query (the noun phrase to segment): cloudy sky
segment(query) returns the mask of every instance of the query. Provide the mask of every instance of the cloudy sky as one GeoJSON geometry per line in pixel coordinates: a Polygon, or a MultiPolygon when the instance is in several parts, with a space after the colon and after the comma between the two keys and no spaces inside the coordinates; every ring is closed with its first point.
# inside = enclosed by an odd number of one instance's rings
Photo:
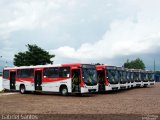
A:
{"type": "Polygon", "coordinates": [[[156,63],[156,68],[159,69],[160,63],[160,12],[160,0],[0,0],[0,57],[0,66],[3,67],[7,60],[8,64],[12,66],[14,54],[26,50],[25,44],[36,44],[51,53],[57,55],[54,59],[54,64],[65,63],[79,62],[86,63],[103,63],[121,66],[128,59],[134,59],[138,57],[144,60],[147,69],[153,69],[153,62],[155,57],[156,63]]]}

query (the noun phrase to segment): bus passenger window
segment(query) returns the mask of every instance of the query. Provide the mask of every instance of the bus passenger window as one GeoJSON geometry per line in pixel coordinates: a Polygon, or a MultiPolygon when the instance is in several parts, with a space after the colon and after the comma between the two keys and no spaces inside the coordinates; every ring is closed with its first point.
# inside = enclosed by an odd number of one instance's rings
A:
{"type": "Polygon", "coordinates": [[[69,78],[70,76],[70,68],[68,67],[61,67],[59,70],[59,77],[65,78],[69,78]]]}
{"type": "Polygon", "coordinates": [[[21,69],[17,70],[17,77],[20,78],[33,78],[34,74],[34,70],[32,69],[21,69]]]}
{"type": "Polygon", "coordinates": [[[46,68],[45,67],[43,76],[47,78],[58,78],[59,77],[58,68],[56,67],[54,68],[46,68]]]}
{"type": "Polygon", "coordinates": [[[3,78],[9,78],[9,70],[4,70],[3,74],[3,78]]]}

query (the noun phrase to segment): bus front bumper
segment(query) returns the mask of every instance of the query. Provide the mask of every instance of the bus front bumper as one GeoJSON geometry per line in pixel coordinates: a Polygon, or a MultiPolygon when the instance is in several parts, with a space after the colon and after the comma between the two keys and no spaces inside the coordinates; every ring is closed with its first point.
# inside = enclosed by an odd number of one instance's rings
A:
{"type": "Polygon", "coordinates": [[[120,89],[126,89],[128,85],[127,83],[123,83],[125,84],[120,84],[120,89]]]}
{"type": "Polygon", "coordinates": [[[138,87],[142,87],[143,85],[142,81],[138,82],[135,82],[137,88],[138,87]]]}
{"type": "Polygon", "coordinates": [[[149,81],[149,85],[155,85],[155,81],[149,81]]]}
{"type": "Polygon", "coordinates": [[[86,85],[83,87],[81,87],[81,93],[89,93],[98,92],[98,85],[92,86],[86,86],[86,85]]]}
{"type": "Polygon", "coordinates": [[[107,84],[109,85],[105,87],[106,89],[106,91],[115,90],[119,90],[120,88],[120,84],[119,83],[117,84],[107,84]]]}

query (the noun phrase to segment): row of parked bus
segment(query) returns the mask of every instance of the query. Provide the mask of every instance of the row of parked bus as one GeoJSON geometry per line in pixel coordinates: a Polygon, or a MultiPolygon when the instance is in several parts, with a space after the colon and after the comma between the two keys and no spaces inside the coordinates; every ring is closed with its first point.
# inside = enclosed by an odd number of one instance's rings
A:
{"type": "Polygon", "coordinates": [[[99,83],[98,81],[99,87],[99,91],[103,91],[114,90],[126,89],[136,87],[146,87],[150,85],[154,85],[155,83],[154,76],[154,72],[150,71],[135,69],[126,69],[122,67],[111,66],[105,65],[97,65],[96,68],[98,76],[99,83]]]}
{"type": "Polygon", "coordinates": [[[28,66],[5,68],[3,70],[3,88],[8,90],[15,91],[19,91],[23,94],[30,91],[30,92],[34,92],[38,91],[43,92],[59,92],[63,95],[67,95],[71,93],[86,93],[102,91],[118,90],[122,89],[126,89],[136,87],[144,87],[155,84],[154,76],[154,72],[150,71],[141,70],[129,69],[125,69],[122,67],[111,66],[105,65],[81,64],[60,64],[58,65],[48,65],[28,66]]]}

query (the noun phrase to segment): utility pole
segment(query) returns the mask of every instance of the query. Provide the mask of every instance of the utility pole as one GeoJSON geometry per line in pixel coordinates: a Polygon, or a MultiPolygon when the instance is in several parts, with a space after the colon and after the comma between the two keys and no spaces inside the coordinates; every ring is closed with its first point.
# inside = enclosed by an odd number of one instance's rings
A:
{"type": "Polygon", "coordinates": [[[8,62],[6,61],[5,63],[5,67],[8,67],[8,62]]]}
{"type": "MultiPolygon", "coordinates": [[[[0,68],[0,70],[1,75],[2,73],[0,68]]],[[[0,56],[1,59],[3,57],[1,56],[0,56]]],[[[1,64],[0,67],[2,67],[1,64]]],[[[0,59],[0,61],[1,61],[1,60],[0,59]]]]}
{"type": "Polygon", "coordinates": [[[154,59],[154,73],[156,68],[155,65],[155,57],[154,59]]]}

